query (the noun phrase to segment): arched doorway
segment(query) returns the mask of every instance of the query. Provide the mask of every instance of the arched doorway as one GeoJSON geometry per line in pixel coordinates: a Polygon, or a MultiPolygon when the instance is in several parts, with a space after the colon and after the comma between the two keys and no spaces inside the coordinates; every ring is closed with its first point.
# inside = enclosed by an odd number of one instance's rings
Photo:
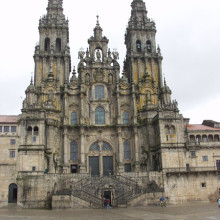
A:
{"type": "Polygon", "coordinates": [[[99,141],[101,142],[96,142],[91,145],[89,149],[88,159],[89,163],[89,168],[92,176],[101,175],[107,176],[108,175],[113,175],[114,170],[113,166],[114,162],[113,155],[113,150],[111,146],[106,142],[104,141],[99,141]]]}
{"type": "Polygon", "coordinates": [[[14,184],[10,184],[9,186],[8,199],[8,203],[17,203],[17,185],[13,183],[14,184]]]}

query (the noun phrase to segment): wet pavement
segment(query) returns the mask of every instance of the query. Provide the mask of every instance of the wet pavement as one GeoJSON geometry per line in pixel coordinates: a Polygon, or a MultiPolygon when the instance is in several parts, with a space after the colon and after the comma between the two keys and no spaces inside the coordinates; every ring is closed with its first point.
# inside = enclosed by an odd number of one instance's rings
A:
{"type": "Polygon", "coordinates": [[[71,220],[69,219],[92,220],[128,220],[132,219],[139,220],[199,220],[220,220],[220,209],[216,203],[188,203],[184,205],[169,205],[163,208],[158,206],[154,206],[121,208],[113,208],[108,210],[104,209],[85,209],[63,210],[49,210],[23,209],[13,205],[6,208],[0,209],[0,220],[71,220]]]}

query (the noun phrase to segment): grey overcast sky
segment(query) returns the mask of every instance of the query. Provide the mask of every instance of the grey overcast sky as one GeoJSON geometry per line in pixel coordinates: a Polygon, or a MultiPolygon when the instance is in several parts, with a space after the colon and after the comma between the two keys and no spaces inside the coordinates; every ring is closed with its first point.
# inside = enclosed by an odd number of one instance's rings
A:
{"type": "MultiPolygon", "coordinates": [[[[184,117],[190,118],[190,123],[201,124],[204,119],[210,119],[220,121],[220,70],[219,66],[220,60],[220,0],[145,0],[146,5],[148,12],[148,17],[153,19],[156,23],[157,31],[157,42],[160,46],[163,57],[163,74],[165,75],[167,83],[172,91],[172,99],[176,99],[179,104],[179,108],[184,117]]],[[[1,26],[0,43],[1,41],[0,54],[0,115],[20,114],[20,110],[22,105],[22,101],[25,97],[25,90],[30,82],[31,76],[31,72],[34,72],[34,59],[33,61],[34,47],[39,40],[38,27],[38,23],[40,16],[46,14],[46,8],[49,0],[13,0],[7,1],[1,0],[1,5],[0,22],[1,26]]],[[[70,36],[70,42],[72,61],[72,66],[78,64],[78,52],[81,47],[87,49],[87,40],[93,33],[93,29],[96,23],[96,15],[99,14],[101,27],[103,28],[103,33],[110,41],[108,46],[112,49],[116,48],[120,54],[121,71],[125,54],[124,35],[131,10],[130,4],[133,0],[63,0],[64,13],[69,20],[70,36]]]]}

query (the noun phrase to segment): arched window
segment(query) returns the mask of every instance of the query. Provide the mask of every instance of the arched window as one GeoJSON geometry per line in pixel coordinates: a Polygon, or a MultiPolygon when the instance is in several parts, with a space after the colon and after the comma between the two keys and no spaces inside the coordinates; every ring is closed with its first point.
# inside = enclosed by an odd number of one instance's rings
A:
{"type": "Polygon", "coordinates": [[[95,111],[95,124],[99,124],[100,125],[105,124],[105,110],[101,107],[97,107],[95,111]]]}
{"type": "Polygon", "coordinates": [[[45,52],[49,52],[50,48],[50,40],[51,39],[47,38],[45,40],[45,45],[44,46],[45,52]]]}
{"type": "Polygon", "coordinates": [[[104,86],[98,85],[100,86],[96,86],[95,89],[95,98],[98,99],[104,99],[104,86]]]}
{"type": "Polygon", "coordinates": [[[100,146],[99,148],[98,142],[96,142],[92,144],[89,150],[90,151],[100,151],[100,146]]]}
{"type": "Polygon", "coordinates": [[[195,142],[195,136],[194,135],[190,135],[190,142],[195,142]]]}
{"type": "Polygon", "coordinates": [[[112,151],[112,149],[110,145],[106,142],[103,142],[102,151],[112,151]]]}
{"type": "Polygon", "coordinates": [[[215,135],[214,137],[214,141],[217,142],[219,141],[219,135],[215,135]]]}
{"type": "Polygon", "coordinates": [[[207,142],[207,137],[208,136],[204,135],[202,137],[203,142],[207,142]]]}
{"type": "Polygon", "coordinates": [[[170,134],[169,127],[167,124],[165,127],[165,134],[170,134]]]}
{"type": "Polygon", "coordinates": [[[125,141],[124,144],[124,160],[128,160],[131,159],[131,152],[130,145],[129,141],[125,141]]]}
{"type": "Polygon", "coordinates": [[[196,135],[196,143],[199,144],[197,143],[201,142],[201,136],[200,135],[196,135]]]}
{"type": "Polygon", "coordinates": [[[27,133],[30,135],[32,135],[32,128],[33,127],[29,126],[27,128],[27,133]]]}
{"type": "Polygon", "coordinates": [[[141,44],[140,40],[137,40],[136,43],[136,48],[137,52],[141,52],[141,44]]]}
{"type": "Polygon", "coordinates": [[[71,142],[70,147],[70,160],[75,161],[78,159],[78,150],[77,143],[75,142],[71,142]]]}
{"type": "Polygon", "coordinates": [[[175,126],[171,126],[170,131],[170,133],[171,135],[176,134],[175,126]]]}
{"type": "Polygon", "coordinates": [[[77,123],[77,113],[76,112],[72,112],[71,115],[71,123],[72,125],[76,125],[77,123]]]}
{"type": "Polygon", "coordinates": [[[123,112],[123,124],[129,124],[129,116],[128,112],[123,112]]]}
{"type": "Polygon", "coordinates": [[[56,52],[60,52],[61,50],[61,40],[62,39],[58,38],[56,40],[56,52]]]}
{"type": "Polygon", "coordinates": [[[148,40],[146,43],[147,52],[151,53],[152,52],[151,41],[148,40]]]}
{"type": "Polygon", "coordinates": [[[213,142],[213,135],[209,135],[208,137],[208,141],[211,142],[213,142]]]}
{"type": "Polygon", "coordinates": [[[38,127],[36,125],[34,128],[34,135],[38,135],[39,131],[38,127]]]}

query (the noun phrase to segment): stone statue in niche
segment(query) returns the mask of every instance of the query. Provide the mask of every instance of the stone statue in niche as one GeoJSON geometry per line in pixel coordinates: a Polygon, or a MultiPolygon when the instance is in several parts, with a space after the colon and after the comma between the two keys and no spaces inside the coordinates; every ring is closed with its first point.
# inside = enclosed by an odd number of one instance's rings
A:
{"type": "Polygon", "coordinates": [[[108,77],[108,83],[111,84],[113,83],[113,78],[112,74],[109,74],[108,77]]]}
{"type": "Polygon", "coordinates": [[[96,61],[100,62],[101,60],[101,54],[99,48],[96,52],[96,56],[97,60],[96,61]]]}
{"type": "Polygon", "coordinates": [[[81,48],[79,52],[78,53],[78,57],[80,60],[80,62],[82,62],[84,58],[85,53],[82,48],[81,48]]]}
{"type": "Polygon", "coordinates": [[[86,80],[85,78],[86,83],[90,83],[90,74],[86,74],[86,80]]]}
{"type": "Polygon", "coordinates": [[[119,52],[118,54],[117,50],[114,50],[112,53],[114,60],[118,60],[119,58],[119,52]]]}

